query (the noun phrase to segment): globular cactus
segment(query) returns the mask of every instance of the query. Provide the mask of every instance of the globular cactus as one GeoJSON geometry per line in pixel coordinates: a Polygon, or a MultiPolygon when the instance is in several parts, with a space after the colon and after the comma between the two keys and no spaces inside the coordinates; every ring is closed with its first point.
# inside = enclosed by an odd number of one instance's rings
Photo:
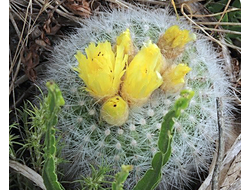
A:
{"type": "MultiPolygon", "coordinates": [[[[140,8],[136,10],[115,10],[109,13],[98,14],[85,22],[76,32],[57,44],[51,58],[51,62],[43,78],[44,81],[53,80],[59,85],[66,103],[59,117],[58,127],[64,144],[63,153],[64,158],[69,161],[62,166],[68,179],[78,179],[83,175],[87,176],[91,169],[90,165],[100,165],[103,160],[114,168],[115,173],[119,172],[122,165],[134,165],[133,169],[130,173],[124,185],[124,189],[132,189],[133,187],[150,167],[153,156],[157,151],[157,145],[159,132],[164,115],[173,107],[174,103],[179,97],[179,91],[183,88],[190,89],[195,92],[188,108],[182,112],[179,118],[175,119],[171,158],[162,169],[162,179],[159,185],[159,189],[183,189],[190,185],[191,181],[202,172],[208,170],[215,148],[215,142],[218,137],[217,130],[216,97],[222,98],[224,115],[227,121],[226,128],[230,125],[230,114],[231,104],[225,97],[230,95],[229,90],[230,84],[227,80],[221,64],[223,60],[220,59],[211,44],[202,35],[197,33],[195,38],[191,26],[183,20],[169,15],[168,10],[146,10],[140,8]],[[85,49],[91,44],[106,43],[106,41],[111,43],[113,49],[122,44],[128,56],[122,59],[133,60],[141,48],[150,46],[150,43],[157,44],[161,51],[155,54],[164,56],[163,66],[160,71],[156,63],[154,69],[164,77],[157,79],[157,86],[152,86],[152,92],[142,100],[135,101],[123,93],[130,91],[125,89],[120,94],[129,106],[129,112],[122,125],[113,126],[116,118],[106,121],[101,115],[102,105],[111,96],[117,95],[117,91],[107,91],[108,95],[102,99],[87,88],[79,72],[79,50],[85,55],[85,49]],[[170,36],[177,41],[166,41],[163,48],[161,42],[164,37],[165,31],[173,26],[179,26],[170,29],[179,32],[180,37],[170,36]],[[123,43],[121,39],[117,40],[120,35],[126,36],[127,28],[131,35],[132,42],[123,43]],[[168,67],[177,73],[170,79],[165,72],[168,67]],[[185,80],[175,80],[174,76],[186,77],[185,80]],[[164,82],[165,77],[169,82],[159,87],[164,82]],[[130,47],[124,47],[126,43],[130,47]],[[170,53],[165,56],[169,49],[170,53]]],[[[126,80],[126,73],[120,80],[126,80]]],[[[162,60],[160,56],[156,59],[162,60]]],[[[126,61],[125,65],[130,66],[126,61]]]]}

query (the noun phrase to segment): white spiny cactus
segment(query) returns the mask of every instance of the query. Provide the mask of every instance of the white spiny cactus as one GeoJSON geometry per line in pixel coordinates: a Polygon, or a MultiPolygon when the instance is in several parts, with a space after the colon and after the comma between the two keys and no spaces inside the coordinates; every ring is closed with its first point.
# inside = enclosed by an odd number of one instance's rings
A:
{"type": "MultiPolygon", "coordinates": [[[[173,25],[177,25],[182,29],[192,30],[190,25],[183,20],[177,20],[175,16],[170,16],[167,10],[147,10],[139,9],[134,11],[115,11],[101,14],[86,21],[82,27],[55,46],[51,61],[45,74],[44,81],[53,80],[59,85],[66,103],[59,117],[59,128],[65,145],[63,149],[63,157],[70,162],[64,164],[65,174],[75,179],[88,175],[90,170],[90,165],[100,165],[103,160],[114,167],[118,173],[122,164],[134,165],[134,169],[130,174],[125,184],[125,189],[131,189],[150,166],[152,158],[157,149],[157,142],[159,131],[163,117],[171,108],[179,94],[167,95],[160,89],[155,90],[144,106],[130,109],[128,120],[121,127],[112,127],[100,118],[101,104],[87,92],[83,90],[84,84],[74,69],[78,64],[74,56],[77,50],[84,51],[91,41],[95,43],[109,41],[114,45],[117,36],[129,28],[135,47],[138,49],[150,39],[155,44],[166,29],[173,25]]],[[[164,166],[162,180],[158,189],[184,189],[192,181],[194,176],[204,170],[208,170],[213,155],[217,133],[216,97],[223,98],[229,95],[229,84],[221,66],[221,61],[211,45],[202,35],[197,34],[196,42],[189,43],[182,54],[176,59],[176,63],[186,63],[192,70],[187,74],[185,87],[193,90],[195,94],[189,106],[175,122],[175,133],[172,144],[173,151],[169,162],[164,166]]],[[[224,117],[229,118],[231,108],[230,103],[224,99],[224,117]]]]}

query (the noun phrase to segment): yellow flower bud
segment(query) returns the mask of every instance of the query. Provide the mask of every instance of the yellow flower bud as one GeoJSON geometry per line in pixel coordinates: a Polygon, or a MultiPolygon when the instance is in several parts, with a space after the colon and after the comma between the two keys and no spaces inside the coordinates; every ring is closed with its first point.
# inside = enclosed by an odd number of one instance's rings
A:
{"type": "Polygon", "coordinates": [[[119,45],[124,47],[124,53],[129,55],[128,56],[129,62],[131,61],[134,56],[135,52],[129,29],[126,29],[126,31],[124,31],[121,35],[117,37],[116,41],[116,45],[119,46],[119,45]]]}
{"type": "Polygon", "coordinates": [[[180,31],[179,26],[175,25],[167,29],[164,34],[160,37],[157,44],[161,50],[162,54],[168,59],[173,59],[175,58],[182,53],[184,49],[186,44],[191,41],[195,40],[195,34],[190,33],[190,31],[186,30],[181,30],[180,31]]]}
{"type": "Polygon", "coordinates": [[[120,96],[116,96],[109,99],[102,105],[101,112],[101,116],[108,124],[116,126],[120,126],[125,123],[128,117],[129,111],[128,105],[120,96]]]}
{"type": "Polygon", "coordinates": [[[136,55],[132,61],[131,61],[126,70],[125,78],[122,87],[121,93],[123,98],[131,105],[136,105],[140,106],[146,101],[153,91],[159,87],[162,83],[162,78],[160,74],[160,70],[162,65],[162,56],[160,50],[156,45],[149,42],[146,46],[142,47],[142,48],[136,55]]]}
{"type": "Polygon", "coordinates": [[[175,93],[181,90],[182,87],[184,86],[185,82],[184,78],[187,73],[191,70],[191,68],[184,64],[178,64],[177,66],[175,65],[170,66],[163,74],[163,84],[161,85],[161,89],[168,93],[175,93]]]}
{"type": "Polygon", "coordinates": [[[102,43],[98,43],[97,47],[94,43],[91,43],[85,50],[87,57],[78,50],[75,56],[78,61],[79,65],[76,69],[79,73],[79,77],[83,80],[86,86],[86,90],[93,96],[99,99],[106,99],[113,96],[117,94],[120,87],[121,79],[125,71],[125,67],[127,60],[128,56],[124,54],[124,47],[120,46],[117,46],[117,50],[116,57],[112,50],[110,42],[106,42],[102,43]]]}

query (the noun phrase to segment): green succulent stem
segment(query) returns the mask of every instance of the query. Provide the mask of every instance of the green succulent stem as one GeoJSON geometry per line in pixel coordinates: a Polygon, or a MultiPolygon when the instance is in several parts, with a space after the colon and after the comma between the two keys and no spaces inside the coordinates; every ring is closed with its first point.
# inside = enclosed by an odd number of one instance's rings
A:
{"type": "Polygon", "coordinates": [[[43,168],[43,172],[42,176],[47,190],[62,190],[64,189],[62,185],[58,182],[56,171],[56,144],[55,131],[55,127],[58,121],[58,120],[57,116],[60,110],[60,106],[63,106],[65,103],[60,90],[58,86],[53,82],[47,82],[46,85],[48,89],[48,95],[45,100],[45,102],[48,106],[47,112],[47,116],[45,124],[46,128],[45,145],[45,162],[43,168]]]}
{"type": "Polygon", "coordinates": [[[116,174],[115,179],[115,180],[112,184],[112,190],[123,190],[123,184],[126,180],[129,174],[129,170],[130,172],[133,168],[133,166],[131,165],[122,165],[121,170],[120,172],[116,174]]]}
{"type": "Polygon", "coordinates": [[[157,152],[154,156],[152,160],[151,167],[136,185],[133,190],[151,190],[156,188],[159,183],[161,179],[161,170],[163,166],[167,163],[171,155],[172,150],[171,148],[171,144],[173,136],[174,122],[173,118],[177,118],[181,115],[181,111],[187,108],[189,104],[190,101],[194,95],[194,91],[188,90],[183,90],[180,94],[181,96],[175,103],[173,108],[164,116],[159,136],[158,143],[158,147],[160,151],[157,152]]]}

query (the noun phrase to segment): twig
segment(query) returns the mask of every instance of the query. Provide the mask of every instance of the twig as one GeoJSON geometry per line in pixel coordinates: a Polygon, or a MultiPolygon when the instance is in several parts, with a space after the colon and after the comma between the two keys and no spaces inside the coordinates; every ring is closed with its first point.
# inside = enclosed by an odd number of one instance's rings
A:
{"type": "MultiPolygon", "coordinates": [[[[195,23],[195,21],[194,21],[190,18],[189,17],[184,11],[184,6],[190,7],[186,4],[184,2],[181,7],[181,11],[184,16],[191,22],[195,25],[201,30],[208,36],[212,39],[210,40],[212,40],[217,43],[222,47],[224,47],[222,43],[221,45],[221,42],[216,39],[206,32],[202,27],[195,23]]],[[[192,16],[194,16],[193,14],[192,16]]]]}
{"type": "MultiPolygon", "coordinates": [[[[24,75],[22,76],[16,80],[14,84],[15,86],[13,87],[16,87],[20,85],[26,81],[28,80],[28,79],[27,75],[24,75]]],[[[38,73],[44,66],[45,65],[49,63],[49,61],[45,61],[47,62],[40,63],[37,67],[34,68],[37,74],[38,74],[38,73]]]]}
{"type": "Polygon", "coordinates": [[[21,34],[22,33],[18,30],[20,29],[18,28],[16,23],[11,12],[9,12],[9,17],[14,28],[20,40],[21,34]]]}
{"type": "MultiPolygon", "coordinates": [[[[13,97],[12,96],[13,100],[13,105],[12,105],[14,110],[15,118],[16,116],[16,121],[18,121],[18,116],[16,108],[16,100],[15,95],[15,91],[14,88],[12,92],[14,93],[12,93],[13,97]]],[[[9,47],[9,58],[12,63],[12,57],[11,50],[9,47]]],[[[12,76],[13,78],[13,74],[12,72],[12,76]]]]}
{"type": "Polygon", "coordinates": [[[106,0],[106,1],[117,4],[121,6],[131,10],[133,8],[129,7],[132,5],[125,2],[123,2],[119,0],[106,0]]]}
{"type": "Polygon", "coordinates": [[[241,48],[232,44],[227,43],[225,42],[221,42],[222,44],[234,49],[238,50],[239,53],[241,53],[241,48]]]}
{"type": "Polygon", "coordinates": [[[11,66],[9,72],[9,77],[11,73],[12,72],[16,62],[17,58],[20,53],[20,51],[18,51],[20,45],[22,41],[23,34],[24,34],[25,27],[26,25],[25,26],[26,19],[27,21],[29,7],[31,6],[32,2],[31,0],[30,0],[28,5],[25,17],[25,21],[23,25],[22,31],[20,36],[19,41],[17,45],[16,51],[14,55],[13,62],[12,60],[11,66]]]}
{"type": "Polygon", "coordinates": [[[241,26],[241,23],[229,22],[196,22],[197,24],[208,25],[218,25],[216,24],[220,25],[224,25],[237,26],[241,26]]]}
{"type": "MultiPolygon", "coordinates": [[[[34,25],[35,25],[37,20],[42,13],[49,5],[49,2],[48,4],[44,4],[42,8],[40,10],[38,14],[33,22],[32,26],[31,23],[31,17],[29,20],[28,26],[28,30],[27,34],[24,39],[23,41],[22,38],[26,24],[25,24],[27,20],[28,14],[29,9],[31,9],[30,11],[32,12],[32,0],[30,0],[28,5],[25,17],[25,20],[21,34],[21,38],[19,39],[19,43],[18,43],[16,51],[12,62],[11,65],[9,73],[9,77],[12,72],[15,65],[17,59],[20,54],[20,53],[23,48],[26,42],[26,47],[28,42],[28,37],[32,32],[34,29],[34,25]],[[20,43],[22,43],[21,47],[19,49],[20,43]]],[[[14,87],[14,83],[20,68],[21,64],[21,60],[20,58],[13,78],[12,79],[11,84],[9,90],[9,95],[10,95],[12,90],[14,87]]]]}
{"type": "Polygon", "coordinates": [[[13,91],[14,85],[14,83],[16,78],[21,65],[21,60],[20,58],[17,66],[16,71],[12,79],[11,85],[10,85],[9,90],[9,94],[10,96],[12,89],[13,91]]]}
{"type": "MultiPolygon", "coordinates": [[[[218,13],[203,15],[192,15],[194,17],[199,18],[208,17],[212,17],[220,15],[224,13],[224,12],[220,12],[218,13]]],[[[238,8],[232,8],[228,10],[225,12],[226,13],[235,11],[239,11],[242,9],[238,8]]],[[[183,2],[182,6],[184,4],[183,2]]],[[[189,16],[190,16],[190,15],[186,15],[189,16]]]]}
{"type": "MultiPolygon", "coordinates": [[[[74,21],[75,22],[83,22],[83,19],[78,17],[73,16],[69,14],[65,13],[62,11],[58,9],[55,9],[55,13],[56,12],[60,15],[64,17],[74,21]]],[[[37,2],[39,2],[43,4],[44,2],[41,0],[34,0],[34,2],[36,2],[39,6],[43,6],[37,2]]],[[[47,7],[53,10],[54,9],[54,5],[53,7],[50,3],[47,7]]]]}
{"type": "Polygon", "coordinates": [[[64,0],[60,2],[59,0],[59,2],[56,0],[55,2],[58,6],[59,4],[59,6],[65,13],[72,14],[70,12],[61,5],[62,4],[66,1],[64,0]]]}
{"type": "Polygon", "coordinates": [[[224,135],[224,122],[222,106],[222,100],[219,98],[216,99],[217,109],[218,129],[218,141],[217,154],[217,158],[213,174],[212,179],[212,190],[218,190],[220,189],[219,184],[219,180],[222,163],[224,155],[225,146],[224,135]]]}
{"type": "MultiPolygon", "coordinates": [[[[195,2],[199,2],[204,1],[206,0],[188,0],[190,1],[185,1],[185,4],[190,4],[195,2]]],[[[177,3],[176,6],[178,7],[182,5],[182,3],[177,3]]]]}
{"type": "MultiPolygon", "coordinates": [[[[224,9],[223,13],[220,18],[218,22],[222,22],[221,21],[223,18],[226,12],[226,11],[228,8],[231,1],[232,0],[228,0],[226,7],[224,9]]],[[[215,30],[218,26],[217,24],[215,27],[215,30]]]]}
{"type": "Polygon", "coordinates": [[[151,0],[136,0],[143,3],[147,3],[159,5],[166,5],[170,2],[165,1],[161,1],[151,0]]]}
{"type": "MultiPolygon", "coordinates": [[[[201,27],[205,30],[220,32],[226,33],[233,34],[241,35],[241,32],[229,30],[221,29],[210,28],[206,27],[201,27]]],[[[196,28],[200,29],[200,27],[193,27],[196,28]]],[[[210,35],[212,35],[211,33],[210,35]]]]}
{"type": "MultiPolygon", "coordinates": [[[[236,49],[240,51],[241,49],[241,48],[227,43],[224,41],[222,42],[218,40],[213,37],[208,33],[204,30],[204,28],[200,26],[194,21],[190,18],[189,17],[184,11],[184,6],[190,7],[189,6],[184,3],[183,2],[181,9],[181,11],[185,18],[186,18],[191,22],[199,29],[205,33],[211,40],[219,44],[222,48],[223,49],[227,48],[224,46],[226,46],[236,49]]],[[[194,16],[192,13],[191,16],[194,16]]],[[[191,10],[190,8],[188,9],[191,10]]]]}
{"type": "Polygon", "coordinates": [[[20,7],[13,3],[14,4],[10,4],[9,8],[18,18],[24,22],[24,18],[21,14],[17,14],[21,12],[19,11],[22,10],[20,7]],[[18,6],[18,10],[17,8],[18,6]]]}
{"type": "MultiPolygon", "coordinates": [[[[24,22],[21,34],[19,40],[14,56],[14,58],[13,58],[9,72],[9,77],[12,72],[15,65],[16,65],[16,61],[21,51],[21,50],[24,46],[24,42],[23,43],[22,42],[22,36],[23,38],[24,30],[26,25],[25,22],[24,22]],[[21,42],[22,44],[20,50],[19,47],[21,42]]],[[[14,82],[16,78],[20,68],[21,64],[21,59],[19,59],[18,65],[17,65],[15,73],[12,79],[11,84],[9,88],[9,95],[11,94],[12,90],[14,87],[14,82]]],[[[27,20],[29,7],[32,5],[32,1],[30,0],[28,5],[25,17],[25,21],[27,20]]],[[[26,39],[24,41],[26,41],[27,37],[26,39]]]]}

